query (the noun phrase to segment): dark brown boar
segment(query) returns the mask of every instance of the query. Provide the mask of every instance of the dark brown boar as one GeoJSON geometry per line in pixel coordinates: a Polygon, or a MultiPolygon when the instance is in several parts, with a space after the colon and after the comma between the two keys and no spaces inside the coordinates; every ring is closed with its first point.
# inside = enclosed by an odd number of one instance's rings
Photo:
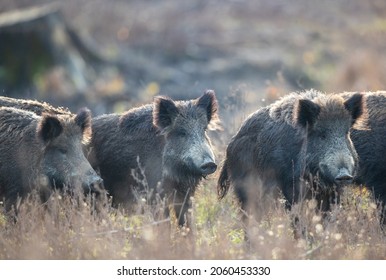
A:
{"type": "Polygon", "coordinates": [[[91,132],[91,113],[86,109],[80,110],[78,114],[72,116],[66,115],[55,115],[45,114],[39,116],[32,112],[8,107],[0,107],[0,196],[5,200],[6,210],[16,203],[18,197],[23,198],[34,189],[38,189],[42,197],[46,196],[54,188],[61,188],[65,186],[72,188],[82,187],[84,191],[99,191],[100,178],[92,168],[82,152],[82,143],[88,142],[91,132]]]}
{"type": "Polygon", "coordinates": [[[93,167],[99,170],[107,190],[112,196],[114,205],[131,206],[137,202],[138,196],[146,199],[149,203],[157,197],[165,198],[174,203],[175,212],[179,217],[179,224],[182,225],[186,222],[184,216],[188,207],[190,196],[194,195],[197,186],[202,178],[216,171],[216,164],[210,141],[206,133],[207,129],[212,127],[218,121],[217,108],[217,101],[213,91],[208,90],[198,99],[186,101],[174,101],[166,97],[156,97],[153,103],[130,110],[123,114],[109,114],[93,118],[93,134],[90,149],[90,161],[93,167]]]}
{"type": "Polygon", "coordinates": [[[345,102],[341,96],[324,94],[313,90],[301,93],[293,93],[270,105],[260,109],[246,119],[237,133],[231,140],[226,151],[226,155],[218,182],[218,192],[220,197],[224,197],[228,190],[232,185],[244,211],[250,208],[255,209],[264,199],[257,200],[252,197],[260,184],[264,193],[280,191],[284,196],[288,209],[293,204],[314,195],[319,204],[319,209],[326,211],[330,209],[330,204],[339,200],[339,191],[344,184],[352,182],[357,170],[357,155],[349,133],[354,123],[363,113],[362,94],[355,94],[345,102]]]}
{"type": "MultiPolygon", "coordinates": [[[[70,118],[75,118],[76,114],[72,113],[68,108],[60,107],[55,107],[50,104],[46,102],[42,102],[34,100],[24,99],[19,99],[1,96],[0,97],[0,106],[9,107],[20,109],[32,112],[40,116],[44,114],[59,115],[67,116],[70,118]]],[[[93,188],[98,195],[100,192],[105,193],[102,188],[103,184],[100,183],[98,188],[93,188]]],[[[87,129],[87,133],[91,138],[91,125],[87,129]]],[[[86,141],[82,141],[83,149],[85,152],[85,145],[83,145],[86,141]]]]}
{"type": "MultiPolygon", "coordinates": [[[[371,191],[375,199],[381,204],[381,208],[385,211],[386,199],[386,182],[385,178],[386,172],[386,91],[380,91],[378,92],[367,92],[363,93],[366,106],[366,117],[360,128],[352,130],[351,137],[359,158],[359,167],[357,175],[354,180],[356,184],[365,186],[367,188],[371,191]]],[[[342,95],[346,100],[357,94],[353,92],[351,93],[343,93],[342,95]]],[[[385,218],[385,213],[382,214],[383,223],[386,223],[385,218]]]]}

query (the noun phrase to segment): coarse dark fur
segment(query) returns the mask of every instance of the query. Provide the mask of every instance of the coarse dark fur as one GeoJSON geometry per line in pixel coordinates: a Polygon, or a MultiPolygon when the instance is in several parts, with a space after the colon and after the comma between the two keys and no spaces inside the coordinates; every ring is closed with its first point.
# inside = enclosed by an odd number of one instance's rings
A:
{"type": "MultiPolygon", "coordinates": [[[[361,129],[354,129],[351,133],[351,137],[359,158],[359,168],[358,173],[355,179],[356,184],[364,185],[366,187],[373,193],[375,199],[379,201],[384,208],[386,201],[386,119],[386,91],[381,91],[379,92],[367,92],[363,93],[365,99],[366,109],[366,121],[361,129]]],[[[343,95],[345,99],[349,98],[356,93],[344,93],[343,95]]]]}
{"type": "Polygon", "coordinates": [[[77,115],[55,115],[45,114],[39,116],[32,112],[8,107],[0,107],[0,197],[5,200],[6,209],[9,210],[19,198],[23,198],[34,189],[38,190],[42,198],[46,198],[53,188],[70,187],[81,187],[86,190],[97,188],[101,180],[82,153],[82,144],[89,141],[91,130],[91,113],[86,109],[81,109],[77,115]]]}
{"type": "Polygon", "coordinates": [[[44,113],[46,114],[67,115],[72,115],[68,108],[59,107],[55,107],[45,102],[35,101],[37,100],[19,99],[9,97],[1,96],[0,97],[0,106],[9,107],[25,110],[33,112],[36,114],[40,116],[44,113]]]}
{"type": "Polygon", "coordinates": [[[301,93],[292,93],[272,104],[257,111],[247,118],[237,133],[231,140],[226,151],[226,155],[218,181],[218,193],[220,198],[224,197],[232,185],[243,209],[253,208],[264,200],[264,196],[260,200],[253,198],[253,194],[260,185],[265,193],[279,190],[284,196],[288,209],[293,204],[311,196],[315,197],[319,204],[319,208],[326,211],[330,208],[330,203],[338,200],[337,192],[343,184],[350,182],[356,172],[357,164],[357,155],[350,139],[349,132],[353,124],[361,115],[363,110],[361,93],[354,95],[348,100],[344,102],[343,98],[336,95],[327,95],[314,90],[301,93]]]}
{"type": "Polygon", "coordinates": [[[210,141],[206,134],[207,128],[213,128],[218,120],[217,109],[217,101],[213,91],[208,90],[198,99],[186,101],[174,101],[166,97],[156,97],[153,103],[132,109],[122,114],[107,114],[93,119],[93,132],[89,158],[93,167],[99,170],[108,191],[113,199],[113,204],[128,207],[135,205],[138,199],[144,199],[150,204],[154,199],[167,197],[168,201],[174,203],[174,208],[180,225],[185,223],[184,215],[188,207],[190,196],[194,195],[197,186],[203,177],[214,172],[216,167],[210,141]]]}

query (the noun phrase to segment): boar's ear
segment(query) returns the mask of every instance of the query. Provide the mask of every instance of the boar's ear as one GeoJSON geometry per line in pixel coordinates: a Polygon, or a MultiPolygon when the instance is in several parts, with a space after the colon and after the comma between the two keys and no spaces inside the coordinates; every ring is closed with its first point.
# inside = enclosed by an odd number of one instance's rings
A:
{"type": "Polygon", "coordinates": [[[355,93],[347,100],[344,103],[345,108],[351,113],[353,120],[354,123],[362,114],[363,112],[363,105],[362,101],[363,99],[363,95],[359,93],[355,93]]]}
{"type": "Polygon", "coordinates": [[[45,142],[47,142],[57,137],[62,133],[63,129],[62,125],[57,117],[56,117],[52,115],[43,115],[39,124],[37,128],[37,133],[40,138],[45,142]]]}
{"type": "Polygon", "coordinates": [[[217,121],[218,117],[217,113],[218,109],[218,105],[214,90],[207,90],[197,101],[197,106],[203,108],[206,112],[208,123],[210,123],[212,119],[217,121]]]}
{"type": "Polygon", "coordinates": [[[161,129],[163,129],[171,125],[178,114],[179,113],[178,109],[175,104],[174,101],[167,97],[157,97],[154,99],[153,116],[153,124],[161,129]]]}
{"type": "Polygon", "coordinates": [[[91,114],[90,110],[86,108],[81,108],[83,109],[80,109],[75,117],[75,122],[81,129],[83,136],[83,141],[81,141],[85,144],[89,142],[91,138],[92,134],[91,121],[91,114]]]}
{"type": "Polygon", "coordinates": [[[297,115],[296,119],[298,124],[300,124],[302,127],[313,126],[319,114],[321,109],[320,106],[313,102],[309,100],[305,99],[300,99],[298,102],[297,115]]]}

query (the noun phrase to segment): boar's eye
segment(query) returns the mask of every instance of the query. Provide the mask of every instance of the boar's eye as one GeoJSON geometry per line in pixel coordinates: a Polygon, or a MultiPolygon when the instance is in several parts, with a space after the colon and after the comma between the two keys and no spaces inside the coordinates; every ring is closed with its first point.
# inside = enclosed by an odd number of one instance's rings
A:
{"type": "Polygon", "coordinates": [[[175,131],[175,135],[179,136],[180,137],[184,137],[188,135],[187,131],[182,129],[179,129],[175,131]]]}
{"type": "Polygon", "coordinates": [[[64,155],[67,154],[67,149],[61,148],[59,148],[58,151],[62,154],[64,155]]]}
{"type": "Polygon", "coordinates": [[[325,140],[327,137],[327,132],[326,131],[322,131],[319,133],[319,137],[323,140],[325,140]]]}
{"type": "Polygon", "coordinates": [[[319,139],[324,140],[327,138],[327,131],[323,131],[318,129],[319,130],[314,130],[312,134],[313,136],[314,137],[319,139]]]}

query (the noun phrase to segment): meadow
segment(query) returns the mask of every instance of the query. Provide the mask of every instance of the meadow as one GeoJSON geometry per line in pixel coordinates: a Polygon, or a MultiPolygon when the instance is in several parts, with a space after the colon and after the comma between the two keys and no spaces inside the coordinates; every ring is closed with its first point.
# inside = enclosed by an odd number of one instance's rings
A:
{"type": "Polygon", "coordinates": [[[208,180],[199,189],[193,201],[193,207],[190,212],[192,224],[190,228],[177,228],[174,215],[169,218],[163,218],[161,205],[152,208],[144,202],[139,206],[141,214],[128,215],[121,209],[114,209],[108,206],[98,207],[97,212],[92,199],[72,198],[54,194],[46,204],[42,205],[32,198],[23,203],[20,207],[16,222],[12,219],[2,215],[0,219],[0,259],[226,259],[384,259],[386,255],[386,243],[385,236],[380,227],[377,206],[369,197],[365,190],[357,188],[346,190],[342,205],[334,208],[328,221],[324,222],[316,210],[313,200],[303,204],[303,210],[296,207],[288,214],[281,206],[274,209],[259,221],[253,219],[248,229],[250,241],[244,241],[244,227],[240,219],[240,213],[233,197],[229,196],[223,201],[219,202],[216,196],[214,180],[208,180]],[[306,229],[306,235],[295,240],[290,215],[295,213],[300,215],[302,224],[306,229]]]}
{"type": "MultiPolygon", "coordinates": [[[[78,34],[105,64],[101,65],[84,55],[87,83],[80,93],[70,79],[65,66],[45,64],[25,49],[26,56],[34,58],[38,63],[30,83],[24,89],[7,87],[8,70],[19,70],[0,66],[0,89],[3,95],[44,100],[56,106],[67,106],[75,113],[81,106],[88,106],[95,115],[110,112],[119,112],[151,101],[155,95],[167,95],[176,99],[189,99],[198,97],[206,89],[214,89],[219,102],[223,130],[210,135],[213,143],[218,164],[223,160],[226,145],[241,123],[250,113],[289,92],[313,88],[327,92],[384,90],[386,86],[386,19],[386,3],[382,0],[344,0],[312,1],[218,0],[185,2],[176,0],[160,1],[144,1],[70,0],[60,4],[61,15],[70,28],[78,34]]],[[[386,237],[379,223],[380,212],[376,202],[365,188],[349,185],[345,190],[340,204],[333,208],[326,219],[322,219],[314,201],[305,201],[288,212],[280,199],[273,201],[263,199],[261,203],[267,206],[264,215],[257,213],[249,217],[251,223],[246,227],[242,221],[239,207],[232,191],[222,200],[218,200],[216,187],[218,171],[201,182],[193,200],[189,214],[191,222],[189,228],[178,228],[175,216],[164,217],[164,204],[151,205],[144,199],[139,200],[137,212],[129,215],[124,209],[112,208],[109,199],[102,202],[80,194],[71,197],[55,192],[46,203],[42,204],[32,195],[18,206],[18,216],[7,215],[0,201],[0,259],[264,259],[386,259],[386,237]],[[305,234],[295,239],[292,223],[294,216],[298,216],[305,234]],[[244,239],[246,230],[250,240],[244,239]]],[[[9,0],[0,2],[0,12],[53,2],[49,0],[9,0]]],[[[18,52],[5,55],[19,60],[18,52]]]]}

